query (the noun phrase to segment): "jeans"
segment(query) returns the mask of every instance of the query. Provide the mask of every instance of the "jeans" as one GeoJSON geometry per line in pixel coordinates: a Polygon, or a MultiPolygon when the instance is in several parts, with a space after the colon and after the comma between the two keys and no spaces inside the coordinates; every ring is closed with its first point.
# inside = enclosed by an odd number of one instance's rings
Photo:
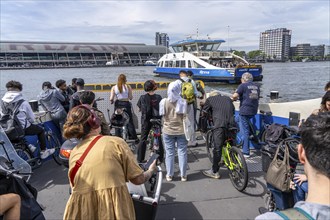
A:
{"type": "Polygon", "coordinates": [[[187,164],[187,141],[184,134],[180,135],[168,135],[163,133],[163,138],[165,146],[166,156],[166,160],[165,158],[166,164],[167,176],[169,176],[173,177],[174,173],[174,168],[175,148],[177,144],[178,157],[180,171],[181,177],[182,177],[186,176],[187,164]]]}
{"type": "Polygon", "coordinates": [[[294,181],[296,185],[296,190],[293,190],[294,202],[295,203],[299,202],[300,201],[305,201],[306,193],[308,193],[308,182],[306,181],[301,183],[303,184],[299,185],[294,179],[294,181]]]}
{"type": "Polygon", "coordinates": [[[212,169],[214,173],[218,172],[220,167],[219,168],[219,163],[221,159],[222,155],[222,149],[225,139],[224,129],[223,128],[220,128],[213,130],[213,139],[214,143],[213,154],[213,158],[212,169]]]}
{"type": "Polygon", "coordinates": [[[282,192],[279,190],[278,190],[271,185],[267,183],[267,187],[270,191],[272,194],[275,201],[276,207],[277,209],[282,210],[287,209],[293,207],[293,199],[292,192],[282,192]]]}
{"type": "Polygon", "coordinates": [[[240,132],[242,136],[243,144],[243,154],[249,155],[250,153],[249,143],[250,131],[249,121],[255,116],[252,115],[239,115],[239,124],[240,132]]]}

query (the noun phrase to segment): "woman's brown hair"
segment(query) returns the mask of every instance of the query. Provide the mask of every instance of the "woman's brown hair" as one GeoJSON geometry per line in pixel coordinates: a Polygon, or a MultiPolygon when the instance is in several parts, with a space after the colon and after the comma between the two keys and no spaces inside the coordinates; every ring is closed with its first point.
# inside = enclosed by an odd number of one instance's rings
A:
{"type": "Polygon", "coordinates": [[[118,79],[117,86],[120,93],[122,93],[122,90],[124,89],[122,89],[125,84],[126,86],[127,79],[126,81],[126,76],[124,74],[120,74],[118,77],[118,79]]]}
{"type": "Polygon", "coordinates": [[[75,138],[81,139],[87,136],[91,130],[91,128],[87,121],[88,121],[89,118],[91,114],[89,110],[84,108],[80,108],[79,106],[75,106],[68,114],[67,119],[63,127],[63,135],[66,139],[75,138]]]}

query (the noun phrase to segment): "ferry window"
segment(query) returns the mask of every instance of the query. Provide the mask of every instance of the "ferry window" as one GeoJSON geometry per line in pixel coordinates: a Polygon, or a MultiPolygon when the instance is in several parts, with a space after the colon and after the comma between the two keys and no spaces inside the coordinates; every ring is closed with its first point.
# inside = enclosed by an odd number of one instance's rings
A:
{"type": "Polygon", "coordinates": [[[169,66],[167,67],[173,67],[173,61],[169,61],[169,66]]]}
{"type": "Polygon", "coordinates": [[[165,67],[169,67],[169,61],[165,61],[165,67]]]}
{"type": "Polygon", "coordinates": [[[218,49],[220,45],[220,43],[216,44],[214,44],[212,50],[214,51],[218,49]]]}
{"type": "Polygon", "coordinates": [[[197,49],[196,45],[192,45],[191,47],[191,51],[196,51],[197,49]]]}
{"type": "Polygon", "coordinates": [[[201,65],[194,61],[194,68],[205,68],[205,67],[201,65]]]}
{"type": "Polygon", "coordinates": [[[174,68],[175,67],[180,67],[180,61],[176,61],[174,68]]]}
{"type": "Polygon", "coordinates": [[[186,61],[185,60],[181,60],[180,67],[181,67],[185,68],[186,64],[186,61]]]}
{"type": "Polygon", "coordinates": [[[188,60],[188,68],[191,68],[192,66],[192,61],[190,60],[188,60]]]}
{"type": "Polygon", "coordinates": [[[211,51],[213,46],[212,44],[208,44],[207,46],[206,44],[206,49],[207,51],[211,51]]]}

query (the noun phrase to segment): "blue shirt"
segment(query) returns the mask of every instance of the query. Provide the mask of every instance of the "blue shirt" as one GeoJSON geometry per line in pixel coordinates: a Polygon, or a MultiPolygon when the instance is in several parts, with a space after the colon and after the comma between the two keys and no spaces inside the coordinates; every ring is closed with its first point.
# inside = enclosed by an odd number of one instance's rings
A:
{"type": "Polygon", "coordinates": [[[240,115],[253,115],[257,114],[259,103],[260,90],[259,86],[252,82],[245,82],[247,83],[243,83],[237,88],[236,93],[240,94],[239,95],[240,105],[240,115]]]}

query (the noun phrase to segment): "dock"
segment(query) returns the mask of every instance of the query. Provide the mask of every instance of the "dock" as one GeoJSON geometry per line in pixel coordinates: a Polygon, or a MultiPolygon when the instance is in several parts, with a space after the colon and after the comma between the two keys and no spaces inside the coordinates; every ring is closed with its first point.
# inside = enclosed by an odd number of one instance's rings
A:
{"type": "MultiPolygon", "coordinates": [[[[167,182],[164,177],[161,193],[161,197],[156,216],[156,220],[169,219],[174,220],[185,219],[189,220],[206,219],[254,219],[258,214],[258,208],[264,205],[264,196],[266,192],[266,188],[262,170],[261,169],[261,156],[254,152],[252,157],[247,160],[249,172],[249,182],[247,188],[242,192],[237,191],[231,183],[227,170],[223,166],[220,170],[221,179],[212,179],[203,175],[201,171],[210,168],[211,164],[207,156],[204,141],[199,138],[197,147],[188,147],[188,159],[187,182],[180,182],[179,169],[177,159],[175,165],[175,174],[172,182],[167,182]]],[[[67,173],[68,169],[63,166],[59,166],[52,160],[48,160],[39,168],[35,170],[31,178],[30,182],[39,192],[37,201],[45,208],[44,213],[46,219],[54,220],[62,219],[66,203],[69,197],[69,183],[67,173]]],[[[163,164],[162,166],[165,178],[166,170],[163,164]]]]}

